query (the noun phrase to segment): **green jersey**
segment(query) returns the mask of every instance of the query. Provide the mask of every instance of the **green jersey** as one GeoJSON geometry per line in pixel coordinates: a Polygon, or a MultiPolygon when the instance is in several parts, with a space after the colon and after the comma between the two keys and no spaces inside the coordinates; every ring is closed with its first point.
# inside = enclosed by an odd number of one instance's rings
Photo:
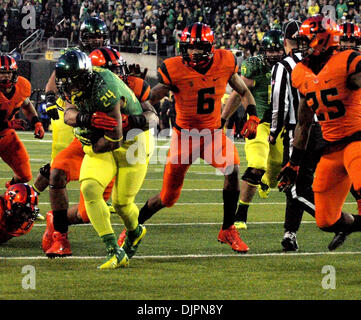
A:
{"type": "Polygon", "coordinates": [[[256,103],[257,114],[260,119],[263,119],[267,110],[270,109],[271,93],[271,67],[267,65],[263,55],[256,55],[248,58],[242,62],[241,69],[241,75],[245,77],[254,81],[254,85],[251,91],[255,99],[256,103]]]}
{"type": "MultiPolygon", "coordinates": [[[[107,69],[97,67],[93,67],[94,78],[92,82],[92,87],[84,93],[83,92],[73,98],[72,102],[81,113],[91,114],[97,111],[108,113],[112,111],[114,107],[118,104],[120,100],[125,101],[120,112],[129,115],[140,115],[143,111],[140,103],[131,89],[117,76],[114,73],[107,69]]],[[[85,128],[75,128],[74,132],[76,136],[81,136],[85,138],[89,138],[92,141],[97,140],[103,134],[102,130],[85,128]]]]}

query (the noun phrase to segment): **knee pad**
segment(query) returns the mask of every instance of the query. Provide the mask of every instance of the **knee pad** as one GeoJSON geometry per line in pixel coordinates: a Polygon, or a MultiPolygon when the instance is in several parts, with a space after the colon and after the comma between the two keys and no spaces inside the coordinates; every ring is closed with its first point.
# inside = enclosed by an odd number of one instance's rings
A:
{"type": "Polygon", "coordinates": [[[98,200],[99,198],[103,198],[104,187],[95,180],[91,179],[85,179],[81,184],[81,185],[80,189],[83,195],[85,201],[89,201],[98,200]]]}
{"type": "Polygon", "coordinates": [[[256,169],[251,167],[248,167],[244,173],[241,179],[247,182],[251,185],[256,186],[260,184],[261,182],[262,176],[264,175],[265,171],[260,169],[256,169]]]}
{"type": "Polygon", "coordinates": [[[41,175],[49,180],[50,178],[50,163],[48,163],[46,164],[40,168],[39,172],[41,175]]]}

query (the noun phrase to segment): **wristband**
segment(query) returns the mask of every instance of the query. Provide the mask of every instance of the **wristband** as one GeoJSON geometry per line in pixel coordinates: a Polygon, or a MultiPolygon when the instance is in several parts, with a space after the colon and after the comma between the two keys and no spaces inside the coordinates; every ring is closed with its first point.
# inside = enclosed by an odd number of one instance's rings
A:
{"type": "Polygon", "coordinates": [[[56,104],[56,95],[54,91],[50,90],[45,93],[45,99],[46,103],[55,104],[56,104]]]}
{"type": "Polygon", "coordinates": [[[246,109],[247,114],[250,116],[257,116],[256,106],[252,104],[249,104],[246,109]]]}
{"type": "Polygon", "coordinates": [[[36,123],[41,121],[39,119],[37,116],[34,116],[31,120],[31,125],[34,126],[35,126],[36,123]]]}
{"type": "Polygon", "coordinates": [[[113,139],[105,135],[104,134],[104,138],[109,141],[114,142],[120,142],[123,138],[122,137],[118,139],[113,139]]]}
{"type": "Polygon", "coordinates": [[[79,127],[89,127],[90,125],[90,115],[88,114],[83,114],[79,112],[76,117],[76,125],[79,127]]]}
{"type": "Polygon", "coordinates": [[[299,166],[300,163],[303,157],[305,151],[297,148],[295,147],[293,147],[292,156],[291,154],[290,160],[290,164],[294,166],[299,166]]]}

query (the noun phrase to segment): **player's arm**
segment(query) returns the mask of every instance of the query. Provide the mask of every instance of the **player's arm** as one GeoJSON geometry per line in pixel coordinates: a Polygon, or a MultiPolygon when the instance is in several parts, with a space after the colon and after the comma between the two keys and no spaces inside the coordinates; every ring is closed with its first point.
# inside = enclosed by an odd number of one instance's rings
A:
{"type": "Polygon", "coordinates": [[[159,118],[155,109],[149,101],[145,101],[141,103],[141,106],[143,110],[143,116],[145,117],[148,128],[157,127],[157,126],[159,122],[159,118]]]}
{"type": "Polygon", "coordinates": [[[56,95],[58,91],[56,84],[55,77],[55,71],[53,71],[45,87],[45,93],[46,111],[47,115],[52,119],[55,120],[59,119],[58,111],[56,101],[57,97],[56,95]]]}
{"type": "Polygon", "coordinates": [[[120,147],[120,143],[123,137],[121,114],[120,110],[123,108],[124,101],[120,100],[113,108],[114,109],[106,114],[106,115],[116,120],[118,124],[111,130],[105,130],[104,135],[92,145],[92,150],[93,148],[94,153],[102,153],[114,150],[120,147]]]}
{"type": "Polygon", "coordinates": [[[257,127],[260,121],[257,115],[256,107],[256,103],[254,98],[251,92],[245,83],[240,76],[235,72],[230,79],[229,83],[233,90],[222,112],[221,118],[222,123],[221,124],[223,128],[224,124],[241,105],[244,107],[249,117],[242,130],[241,134],[245,137],[249,139],[255,138],[257,130],[257,127]]]}
{"type": "Polygon", "coordinates": [[[311,108],[308,107],[305,97],[302,95],[299,103],[298,116],[298,122],[297,122],[294,134],[293,150],[291,155],[290,160],[282,169],[277,179],[280,181],[278,185],[279,190],[286,192],[291,189],[295,182],[298,174],[299,166],[303,157],[306,148],[310,130],[314,117],[314,113],[311,108]]]}
{"type": "Polygon", "coordinates": [[[93,146],[93,150],[96,154],[113,150],[119,147],[123,135],[122,131],[120,107],[121,109],[124,103],[122,99],[117,103],[116,103],[111,111],[107,113],[100,112],[96,112],[92,114],[84,114],[78,111],[78,109],[73,105],[66,102],[64,114],[64,122],[68,125],[74,127],[82,127],[89,128],[91,127],[104,130],[104,136],[97,141],[93,146]]]}
{"type": "Polygon", "coordinates": [[[24,115],[28,120],[35,128],[34,134],[35,138],[41,139],[44,137],[45,131],[41,122],[38,117],[38,115],[35,108],[29,98],[26,98],[23,103],[21,107],[22,111],[24,115]]]}
{"type": "Polygon", "coordinates": [[[163,83],[159,83],[153,88],[152,88],[149,101],[151,105],[154,105],[160,102],[161,99],[168,95],[171,88],[170,85],[168,85],[163,83]]]}
{"type": "Polygon", "coordinates": [[[356,89],[361,88],[361,69],[360,72],[355,73],[349,76],[348,81],[348,87],[356,89]]]}

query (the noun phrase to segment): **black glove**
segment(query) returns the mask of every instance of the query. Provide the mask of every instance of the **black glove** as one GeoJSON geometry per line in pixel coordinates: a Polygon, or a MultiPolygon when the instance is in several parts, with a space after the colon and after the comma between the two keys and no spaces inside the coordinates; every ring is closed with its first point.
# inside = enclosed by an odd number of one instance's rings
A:
{"type": "Polygon", "coordinates": [[[59,116],[56,101],[56,96],[54,92],[53,91],[49,91],[45,93],[46,108],[46,112],[49,117],[54,120],[58,120],[59,118],[59,116]]]}
{"type": "Polygon", "coordinates": [[[286,192],[290,190],[292,188],[296,181],[299,169],[299,166],[294,165],[289,162],[281,169],[281,171],[279,175],[278,174],[277,180],[280,181],[278,185],[278,188],[280,192],[286,192]]]}

